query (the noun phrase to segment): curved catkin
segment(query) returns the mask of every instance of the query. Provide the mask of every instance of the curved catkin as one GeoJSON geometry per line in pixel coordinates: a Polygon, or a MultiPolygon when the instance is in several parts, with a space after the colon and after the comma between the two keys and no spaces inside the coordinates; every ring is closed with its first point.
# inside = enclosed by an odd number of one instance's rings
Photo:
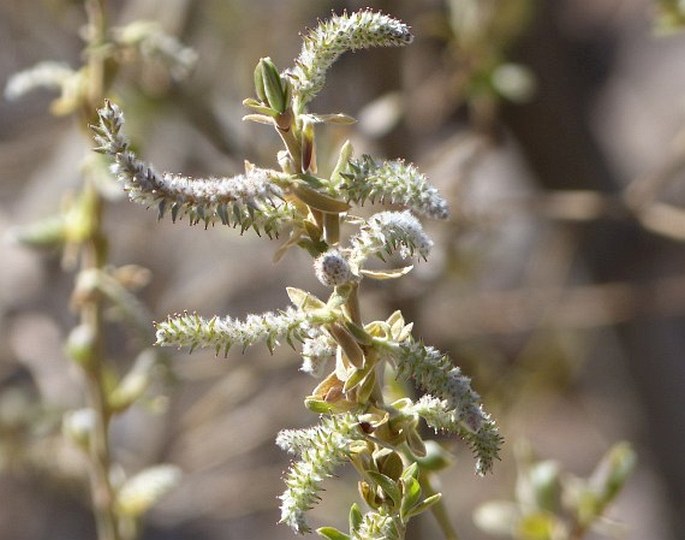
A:
{"type": "Polygon", "coordinates": [[[382,257],[398,252],[401,257],[405,258],[416,254],[424,259],[428,257],[433,246],[433,242],[424,231],[420,221],[408,211],[397,212],[387,211],[372,215],[360,229],[359,233],[351,238],[352,252],[350,258],[360,267],[367,258],[374,256],[382,257]]]}
{"type": "Polygon", "coordinates": [[[334,62],[345,52],[375,47],[395,47],[410,44],[413,38],[408,25],[390,16],[369,10],[363,10],[349,14],[335,15],[304,35],[302,49],[295,62],[295,66],[286,73],[292,80],[294,94],[298,102],[298,108],[302,108],[318,94],[324,86],[327,72],[334,62]]]}
{"type": "Polygon", "coordinates": [[[129,143],[122,131],[124,120],[123,111],[115,104],[108,101],[98,112],[99,124],[91,127],[95,133],[96,151],[109,156],[112,161],[111,171],[128,193],[131,200],[148,207],[157,207],[160,219],[169,211],[173,221],[186,214],[191,224],[202,222],[205,226],[218,222],[245,230],[252,228],[259,233],[263,231],[269,236],[275,236],[295,219],[295,209],[288,203],[282,200],[283,192],[277,182],[288,176],[271,170],[254,167],[242,174],[231,177],[213,177],[202,179],[166,172],[160,174],[151,166],[140,160],[130,149],[129,143]]]}
{"type": "Polygon", "coordinates": [[[446,200],[440,195],[438,191],[414,165],[400,160],[390,160],[379,163],[369,156],[364,154],[359,160],[350,160],[348,172],[343,174],[344,181],[342,186],[351,202],[362,204],[367,201],[401,205],[417,214],[440,220],[447,219],[449,213],[446,200]]]}
{"type": "Polygon", "coordinates": [[[425,345],[411,338],[391,348],[388,352],[392,360],[396,365],[400,376],[414,380],[419,388],[432,396],[438,397],[438,401],[427,401],[423,403],[424,407],[423,412],[430,425],[437,429],[446,429],[456,433],[468,443],[476,458],[476,473],[483,475],[491,470],[495,460],[498,459],[503,440],[493,419],[483,408],[478,394],[471,388],[471,380],[461,372],[460,368],[452,364],[450,358],[433,347],[425,345]]]}

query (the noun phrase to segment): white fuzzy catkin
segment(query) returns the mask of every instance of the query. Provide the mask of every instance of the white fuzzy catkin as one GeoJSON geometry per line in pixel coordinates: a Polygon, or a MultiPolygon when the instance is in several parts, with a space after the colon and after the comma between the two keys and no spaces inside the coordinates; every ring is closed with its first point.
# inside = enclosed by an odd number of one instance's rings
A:
{"type": "Polygon", "coordinates": [[[433,243],[424,230],[418,219],[407,210],[400,212],[388,211],[375,214],[360,228],[360,232],[350,240],[352,251],[350,258],[356,265],[361,266],[366,259],[374,255],[382,257],[397,252],[404,258],[417,254],[425,260],[430,253],[433,243]]]}
{"type": "Polygon", "coordinates": [[[333,63],[345,52],[374,47],[402,46],[411,43],[413,37],[407,25],[400,21],[387,15],[369,10],[363,10],[349,14],[335,15],[323,22],[304,36],[302,49],[295,62],[295,67],[285,73],[292,79],[293,93],[301,109],[319,93],[325,84],[326,73],[333,63]]]}
{"type": "Polygon", "coordinates": [[[396,365],[400,376],[413,379],[420,389],[431,395],[417,405],[417,410],[435,429],[445,429],[456,433],[466,441],[477,459],[476,466],[476,474],[483,475],[489,471],[498,457],[502,441],[495,422],[483,408],[480,402],[480,396],[472,389],[470,378],[464,375],[459,368],[452,363],[449,357],[433,347],[409,339],[392,347],[390,358],[396,365]]]}
{"type": "Polygon", "coordinates": [[[112,158],[112,172],[123,185],[131,200],[146,206],[157,206],[160,218],[169,210],[174,221],[179,216],[188,215],[191,224],[201,222],[207,225],[218,221],[226,225],[240,226],[243,231],[251,227],[259,232],[263,230],[268,236],[275,235],[295,219],[295,208],[282,200],[283,192],[276,182],[284,179],[283,173],[254,167],[241,174],[231,177],[198,179],[168,172],[160,174],[152,167],[143,162],[130,150],[128,140],[121,132],[124,122],[124,117],[120,107],[109,101],[98,111],[99,125],[92,126],[98,146],[95,150],[112,158]]]}
{"type": "Polygon", "coordinates": [[[301,430],[284,430],[277,436],[277,444],[283,449],[300,455],[300,459],[292,464],[284,480],[287,487],[281,498],[281,522],[287,523],[298,535],[310,531],[305,519],[305,513],[318,501],[322,483],[324,479],[331,476],[335,468],[342,463],[348,455],[350,445],[354,440],[362,438],[356,418],[349,413],[322,418],[319,425],[301,430]]]}
{"type": "Polygon", "coordinates": [[[367,201],[400,205],[411,210],[416,213],[435,219],[446,219],[449,214],[446,200],[440,195],[438,191],[414,165],[400,160],[391,160],[378,163],[368,155],[364,155],[360,159],[350,161],[348,171],[343,174],[344,180],[341,186],[345,191],[350,201],[361,204],[367,201]]]}
{"type": "Polygon", "coordinates": [[[217,354],[222,351],[226,354],[234,346],[239,346],[244,349],[259,342],[265,341],[270,350],[277,345],[280,339],[290,340],[295,339],[301,340],[310,330],[307,314],[290,307],[280,312],[268,312],[259,315],[253,314],[249,315],[242,321],[227,317],[212,317],[208,319],[195,314],[185,314],[173,316],[156,325],[157,345],[196,348],[214,348],[217,354]]]}
{"type": "Polygon", "coordinates": [[[68,79],[73,76],[75,72],[66,64],[61,62],[45,61],[37,64],[32,67],[11,76],[5,86],[4,95],[7,100],[14,100],[22,96],[35,89],[42,88],[61,90],[68,79]]]}

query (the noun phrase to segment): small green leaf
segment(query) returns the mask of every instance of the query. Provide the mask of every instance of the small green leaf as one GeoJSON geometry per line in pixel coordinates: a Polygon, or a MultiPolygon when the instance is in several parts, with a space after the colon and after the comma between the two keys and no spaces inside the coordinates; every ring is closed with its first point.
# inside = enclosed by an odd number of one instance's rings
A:
{"type": "Polygon", "coordinates": [[[264,81],[262,68],[260,60],[255,69],[253,76],[254,80],[255,92],[257,96],[261,102],[267,102],[267,97],[264,91],[264,81]]]}
{"type": "Polygon", "coordinates": [[[360,509],[357,503],[353,503],[350,509],[349,516],[349,529],[352,534],[357,532],[362,522],[363,517],[360,509]]]}
{"type": "Polygon", "coordinates": [[[421,437],[414,428],[406,431],[406,440],[410,450],[416,457],[420,458],[426,456],[426,448],[424,443],[421,437]]]}
{"type": "Polygon", "coordinates": [[[417,504],[408,511],[405,516],[405,520],[409,520],[413,517],[422,513],[441,500],[442,494],[440,493],[435,493],[425,499],[421,502],[417,504]]]}
{"type": "Polygon", "coordinates": [[[342,349],[350,363],[355,367],[360,369],[364,367],[365,363],[365,357],[364,352],[353,336],[342,326],[336,323],[326,326],[329,332],[342,349]]]}
{"type": "Polygon", "coordinates": [[[320,399],[315,398],[311,397],[307,397],[304,401],[304,405],[310,410],[316,413],[323,414],[329,413],[333,411],[333,404],[320,399]]]}
{"type": "Polygon", "coordinates": [[[96,420],[96,414],[94,410],[90,408],[83,408],[78,410],[68,411],[64,414],[62,421],[62,432],[66,437],[77,445],[83,450],[87,452],[89,451],[93,433],[95,432],[96,420]]]}
{"type": "Polygon", "coordinates": [[[592,487],[599,495],[604,503],[607,504],[613,500],[620,491],[633,470],[637,459],[635,453],[628,442],[621,442],[614,445],[606,454],[602,459],[591,476],[589,482],[592,487]]]}
{"type": "Polygon", "coordinates": [[[323,179],[308,173],[301,173],[297,175],[298,179],[302,181],[308,186],[316,190],[323,188],[327,185],[327,181],[323,179]]]}
{"type": "Polygon", "coordinates": [[[560,473],[560,469],[559,464],[551,460],[546,460],[532,464],[528,472],[527,477],[535,507],[555,513],[558,508],[561,489],[559,477],[560,473]]]}
{"type": "Polygon", "coordinates": [[[374,389],[376,380],[375,371],[371,368],[368,373],[359,386],[357,393],[357,401],[361,404],[367,403],[374,389]]]}
{"type": "Polygon", "coordinates": [[[402,495],[399,487],[397,483],[389,477],[379,472],[369,470],[365,473],[376,482],[380,486],[382,490],[393,502],[394,506],[398,506],[402,499],[402,495]]]}
{"type": "Polygon", "coordinates": [[[407,467],[406,467],[402,474],[401,479],[406,482],[411,479],[416,479],[418,476],[418,463],[414,462],[407,467]]]}
{"type": "Polygon", "coordinates": [[[261,77],[256,77],[256,83],[262,82],[264,93],[270,106],[279,113],[284,113],[288,104],[286,101],[286,94],[282,80],[277,68],[270,57],[260,59],[257,69],[261,69],[261,77]]]}
{"type": "Polygon", "coordinates": [[[337,199],[311,188],[304,183],[300,183],[292,187],[293,193],[303,202],[315,209],[323,212],[332,213],[341,213],[349,210],[350,205],[344,201],[337,199]]]}
{"type": "Polygon", "coordinates": [[[352,373],[347,379],[343,387],[343,392],[346,393],[354,388],[363,380],[367,373],[367,371],[363,369],[355,369],[352,373]]]}
{"type": "Polygon", "coordinates": [[[349,161],[353,154],[353,147],[349,140],[345,140],[347,141],[342,145],[337,162],[331,174],[331,180],[335,185],[339,184],[342,180],[341,174],[347,169],[349,161]]]}
{"type": "Polygon", "coordinates": [[[325,308],[326,304],[315,296],[308,292],[294,287],[287,287],[286,291],[292,303],[297,307],[304,311],[308,311],[325,308]]]}
{"type": "Polygon", "coordinates": [[[269,117],[274,118],[278,115],[278,112],[271,108],[256,100],[249,98],[242,101],[243,105],[253,110],[258,113],[265,115],[269,117]]]}
{"type": "Polygon", "coordinates": [[[409,511],[417,504],[421,497],[422,491],[418,479],[410,478],[407,480],[403,480],[404,488],[400,508],[400,516],[403,522],[407,522],[409,511]]]}
{"type": "Polygon", "coordinates": [[[370,335],[361,327],[349,320],[345,320],[344,324],[346,328],[360,344],[366,345],[370,345],[372,343],[372,339],[370,335]]]}
{"type": "Polygon", "coordinates": [[[372,338],[379,338],[383,340],[386,340],[390,338],[390,326],[384,321],[374,321],[365,325],[364,329],[372,338]]]}
{"type": "Polygon", "coordinates": [[[395,341],[399,343],[403,342],[411,336],[411,332],[413,328],[413,323],[409,323],[404,326],[396,336],[394,336],[395,341]]]}
{"type": "Polygon", "coordinates": [[[315,531],[322,537],[326,538],[330,540],[350,540],[350,536],[332,527],[321,527],[315,531]]]}
{"type": "Polygon", "coordinates": [[[377,462],[380,473],[381,472],[395,481],[400,479],[403,468],[402,460],[399,454],[396,451],[386,452],[386,455],[377,458],[377,462]]]}

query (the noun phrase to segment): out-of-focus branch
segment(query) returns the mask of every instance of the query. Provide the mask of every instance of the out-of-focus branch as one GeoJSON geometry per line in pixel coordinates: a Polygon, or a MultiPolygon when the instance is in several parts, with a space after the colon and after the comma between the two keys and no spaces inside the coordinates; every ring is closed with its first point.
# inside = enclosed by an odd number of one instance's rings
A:
{"type": "Polygon", "coordinates": [[[654,281],[646,285],[639,286],[624,282],[618,282],[562,288],[524,288],[507,291],[489,292],[461,298],[457,305],[450,305],[451,332],[454,338],[463,338],[488,334],[508,334],[532,330],[540,326],[585,329],[618,324],[638,316],[661,317],[685,314],[685,277],[679,276],[654,281]],[[554,310],[547,309],[554,302],[554,310]]]}

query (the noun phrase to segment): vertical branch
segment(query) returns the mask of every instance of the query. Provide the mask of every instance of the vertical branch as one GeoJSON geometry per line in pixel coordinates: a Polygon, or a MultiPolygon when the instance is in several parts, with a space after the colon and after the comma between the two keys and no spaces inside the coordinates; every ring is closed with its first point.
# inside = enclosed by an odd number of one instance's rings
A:
{"type": "Polygon", "coordinates": [[[88,86],[87,101],[84,105],[84,115],[87,120],[91,119],[95,113],[96,108],[101,104],[104,98],[105,70],[103,54],[100,49],[107,37],[106,0],[86,0],[85,5],[88,21],[88,86]]]}
{"type": "MultiPolygon", "coordinates": [[[[92,496],[99,540],[118,540],[117,520],[114,509],[115,495],[109,478],[111,465],[109,442],[109,428],[110,416],[104,382],[104,356],[103,345],[104,337],[102,296],[97,293],[90,293],[83,301],[80,307],[81,324],[88,328],[94,339],[92,355],[93,361],[85,373],[86,395],[89,407],[95,412],[95,423],[90,442],[90,472],[92,496]]],[[[90,236],[81,247],[81,271],[85,272],[103,268],[106,260],[106,243],[101,230],[102,214],[102,201],[90,179],[86,178],[85,190],[91,204],[87,206],[91,212],[92,229],[90,236]]]]}
{"type": "MultiPolygon", "coordinates": [[[[98,540],[120,540],[115,509],[115,495],[110,479],[111,461],[109,439],[110,414],[104,382],[104,353],[103,346],[104,336],[102,295],[94,293],[87,296],[80,305],[81,323],[89,328],[94,340],[93,363],[85,373],[86,395],[89,407],[95,412],[95,424],[90,443],[90,476],[93,504],[97,528],[98,540]]],[[[94,114],[97,106],[105,98],[105,72],[104,59],[99,48],[106,40],[106,0],[87,0],[85,4],[89,24],[88,45],[88,93],[82,109],[84,130],[94,114]]],[[[100,270],[105,266],[107,257],[107,244],[102,230],[103,202],[97,188],[90,177],[85,177],[84,194],[90,214],[88,218],[91,224],[89,237],[81,244],[81,272],[100,270]]]]}

